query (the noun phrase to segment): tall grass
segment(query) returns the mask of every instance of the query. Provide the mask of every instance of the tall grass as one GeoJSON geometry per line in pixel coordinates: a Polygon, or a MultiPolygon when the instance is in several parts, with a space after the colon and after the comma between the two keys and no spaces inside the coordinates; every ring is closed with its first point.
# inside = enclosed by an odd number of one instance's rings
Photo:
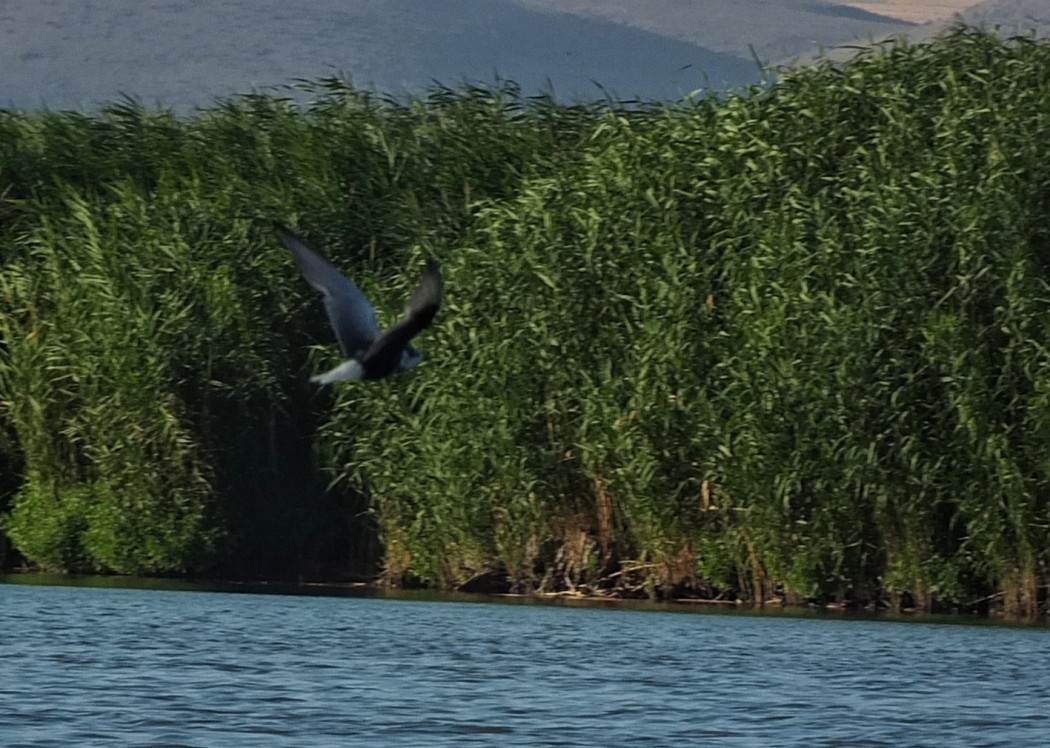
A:
{"type": "MultiPolygon", "coordinates": [[[[307,345],[331,339],[312,293],[299,280],[267,228],[270,219],[311,215],[310,223],[331,232],[318,240],[354,248],[351,258],[381,273],[391,257],[413,242],[448,243],[463,232],[476,198],[510,192],[527,163],[570,143],[570,116],[538,129],[555,115],[547,101],[523,102],[512,88],[434,94],[428,102],[385,102],[333,79],[318,85],[315,106],[307,113],[278,98],[244,97],[185,121],[123,101],[93,118],[70,114],[0,114],[3,256],[0,379],[3,421],[15,437],[3,443],[6,458],[24,474],[4,526],[23,555],[45,567],[158,573],[222,565],[224,569],[292,573],[311,568],[321,554],[345,555],[347,518],[361,514],[364,498],[351,487],[330,500],[312,442],[327,402],[302,382],[307,345]]],[[[363,541],[352,555],[367,556],[375,551],[363,541]]],[[[350,537],[359,541],[363,531],[355,519],[350,537]]]]}
{"type": "Polygon", "coordinates": [[[306,111],[282,99],[245,96],[184,121],[125,102],[97,116],[9,114],[0,117],[0,239],[3,249],[0,387],[6,459],[24,474],[3,526],[23,555],[46,566],[127,571],[309,569],[318,563],[379,560],[389,581],[468,586],[485,581],[523,590],[625,590],[867,602],[887,597],[922,606],[993,599],[1015,612],[1035,613],[1050,580],[1047,328],[1050,168],[1041,148],[1050,133],[1050,46],[961,30],[929,46],[903,46],[783,75],[776,85],[723,99],[672,105],[565,107],[505,88],[437,91],[418,101],[392,102],[325,80],[306,111]],[[303,380],[337,355],[319,305],[266,227],[270,218],[292,221],[354,275],[390,321],[430,256],[443,260],[448,296],[436,325],[419,340],[430,360],[409,374],[366,386],[314,391],[303,380]]]}

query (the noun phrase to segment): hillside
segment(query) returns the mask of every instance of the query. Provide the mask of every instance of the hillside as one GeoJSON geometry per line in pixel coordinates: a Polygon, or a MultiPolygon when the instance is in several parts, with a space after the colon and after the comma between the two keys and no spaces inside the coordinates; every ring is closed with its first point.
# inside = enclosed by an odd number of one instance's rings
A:
{"type": "Polygon", "coordinates": [[[729,3],[718,0],[651,0],[641,3],[630,0],[514,0],[520,4],[552,13],[571,14],[590,19],[603,19],[723,53],[748,58],[753,50],[760,60],[767,62],[849,42],[900,33],[912,25],[900,19],[857,9],[846,4],[797,0],[739,0],[729,3]]]}
{"type": "MultiPolygon", "coordinates": [[[[297,80],[346,75],[360,86],[391,95],[418,94],[436,82],[453,87],[467,80],[490,83],[498,76],[516,81],[529,93],[552,89],[562,100],[603,98],[607,94],[620,98],[673,99],[705,86],[721,89],[759,81],[762,75],[751,54],[767,62],[916,29],[898,19],[830,2],[743,0],[736,2],[657,0],[643,3],[626,0],[459,0],[437,4],[423,0],[390,0],[379,5],[369,0],[324,0],[292,6],[282,0],[258,0],[216,4],[160,3],[120,0],[74,6],[55,0],[8,0],[0,5],[0,69],[6,71],[0,105],[20,108],[91,109],[125,94],[185,112],[219,98],[257,88],[296,95],[279,87],[297,80]]],[[[889,11],[902,7],[894,0],[887,0],[889,11]]]]}
{"type": "MultiPolygon", "coordinates": [[[[969,4],[942,18],[937,18],[922,24],[900,29],[884,36],[875,35],[865,40],[865,46],[872,41],[885,41],[895,39],[904,39],[914,43],[927,41],[950,30],[960,24],[998,34],[1003,38],[1014,36],[1034,36],[1038,38],[1050,38],[1050,4],[1043,0],[987,0],[976,4],[969,4]]],[[[804,54],[779,60],[778,64],[810,64],[820,56],[839,61],[850,59],[858,52],[857,44],[847,44],[837,48],[831,47],[821,50],[812,50],[804,54]]],[[[899,0],[884,0],[883,3],[857,3],[866,7],[891,6],[899,0]]]]}
{"type": "Polygon", "coordinates": [[[929,34],[916,33],[922,29],[915,29],[911,34],[916,39],[924,39],[940,30],[961,22],[973,27],[990,31],[997,30],[1002,37],[1035,35],[1041,38],[1050,37],[1050,4],[1042,0],[985,0],[962,11],[934,25],[929,34]]]}
{"type": "Polygon", "coordinates": [[[426,0],[323,0],[293,5],[283,0],[213,3],[143,3],[138,0],[116,0],[75,6],[53,0],[8,0],[0,5],[0,67],[5,74],[0,107],[92,108],[123,93],[183,111],[212,103],[213,98],[278,86],[300,79],[346,74],[357,84],[389,95],[418,94],[437,83],[455,87],[465,81],[492,83],[497,76],[517,81],[529,94],[552,88],[563,100],[604,98],[606,91],[617,97],[676,98],[709,83],[718,88],[757,81],[760,71],[748,55],[731,54],[605,20],[539,12],[505,0],[459,0],[437,3],[426,0]]]}

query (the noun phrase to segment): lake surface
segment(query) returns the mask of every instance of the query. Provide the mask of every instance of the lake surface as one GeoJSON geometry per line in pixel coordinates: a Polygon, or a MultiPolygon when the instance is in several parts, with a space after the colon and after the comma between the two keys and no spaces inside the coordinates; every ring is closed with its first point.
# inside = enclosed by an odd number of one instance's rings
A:
{"type": "Polygon", "coordinates": [[[0,745],[7,746],[455,746],[683,746],[993,746],[1046,745],[1050,739],[1050,629],[830,619],[403,600],[0,584],[0,745]]]}

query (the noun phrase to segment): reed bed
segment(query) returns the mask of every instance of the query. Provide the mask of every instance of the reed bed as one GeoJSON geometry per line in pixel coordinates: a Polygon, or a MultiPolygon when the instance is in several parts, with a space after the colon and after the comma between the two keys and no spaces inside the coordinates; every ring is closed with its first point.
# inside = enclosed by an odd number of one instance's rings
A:
{"type": "Polygon", "coordinates": [[[772,85],[693,102],[572,105],[523,96],[511,85],[434,91],[418,100],[391,101],[332,79],[314,84],[312,105],[252,94],[181,119],[125,101],[94,115],[8,112],[0,115],[0,478],[3,530],[26,560],[48,568],[121,572],[334,573],[352,563],[379,563],[387,581],[449,587],[874,603],[939,607],[991,602],[1013,613],[1035,615],[1050,583],[1050,228],[1050,45],[960,29],[928,46],[890,46],[842,63],[784,72],[772,85]],[[448,292],[439,320],[419,341],[430,358],[412,373],[376,383],[317,391],[304,380],[338,356],[319,304],[268,227],[272,219],[293,223],[360,282],[390,322],[429,256],[442,260],[448,292]]]}

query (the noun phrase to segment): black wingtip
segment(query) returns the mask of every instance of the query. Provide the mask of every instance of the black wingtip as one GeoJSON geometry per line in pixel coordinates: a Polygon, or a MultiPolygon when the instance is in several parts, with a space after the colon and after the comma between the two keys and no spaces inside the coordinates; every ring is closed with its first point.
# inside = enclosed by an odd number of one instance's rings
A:
{"type": "Polygon", "coordinates": [[[419,283],[409,300],[407,306],[409,315],[420,322],[416,330],[426,326],[439,308],[443,297],[443,280],[439,263],[433,259],[429,259],[423,271],[419,283]]]}
{"type": "Polygon", "coordinates": [[[436,297],[438,304],[443,293],[443,286],[444,282],[440,263],[434,259],[429,259],[425,267],[422,276],[424,284],[430,286],[428,292],[431,297],[436,297]]]}

